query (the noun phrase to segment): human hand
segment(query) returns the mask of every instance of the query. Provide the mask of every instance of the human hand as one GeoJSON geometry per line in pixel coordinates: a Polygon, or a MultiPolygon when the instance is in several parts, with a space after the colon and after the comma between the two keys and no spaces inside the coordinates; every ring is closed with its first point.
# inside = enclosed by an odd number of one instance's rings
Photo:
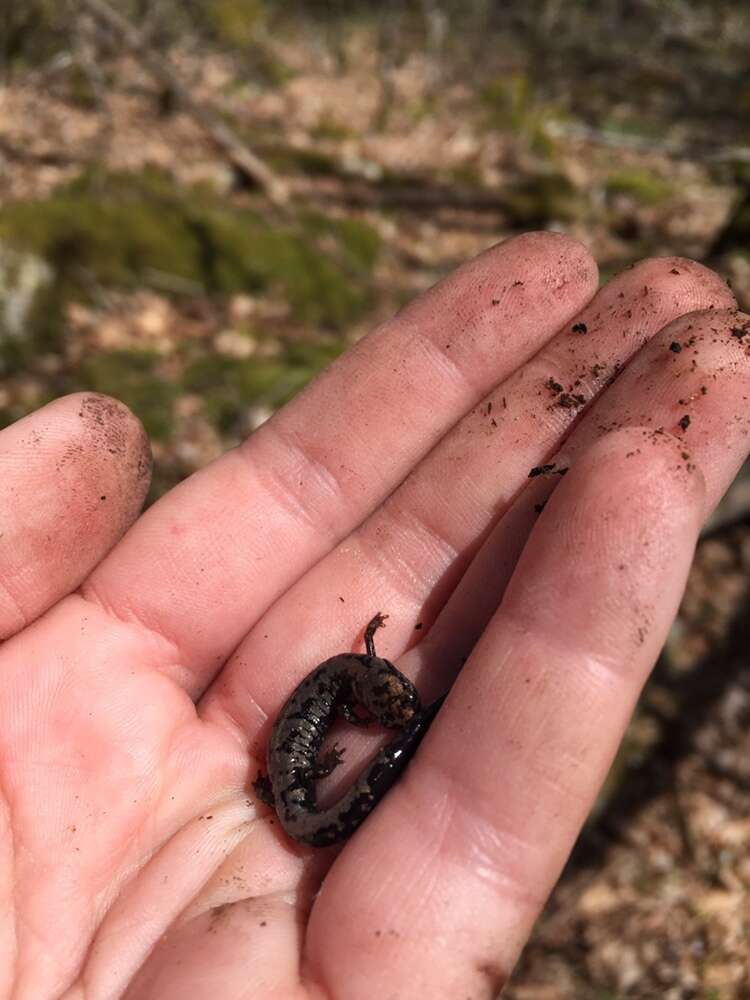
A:
{"type": "MultiPolygon", "coordinates": [[[[119,430],[120,455],[86,444],[63,491],[57,469],[82,399],[60,400],[1,434],[8,486],[0,627],[11,637],[0,650],[0,776],[3,798],[4,995],[35,998],[253,998],[492,997],[500,990],[564,862],[601,783],[676,610],[700,525],[730,481],[748,449],[749,337],[720,278],[681,258],[645,261],[596,291],[596,267],[580,245],[558,234],[531,234],[500,245],[468,264],[352,349],[244,444],[183,483],[143,515],[95,569],[95,563],[130,522],[143,495],[143,443],[136,428],[115,404],[99,427],[119,430]],[[290,841],[248,791],[262,761],[270,723],[290,691],[320,660],[349,648],[376,610],[390,614],[377,650],[414,678],[426,701],[454,687],[406,774],[342,850],[310,851],[290,841]],[[58,436],[30,486],[25,466],[38,434],[58,436]],[[31,533],[26,509],[37,494],[56,501],[40,507],[31,533]],[[116,514],[102,516],[115,482],[116,514]]],[[[357,730],[347,741],[350,769],[367,742],[357,730]]]]}

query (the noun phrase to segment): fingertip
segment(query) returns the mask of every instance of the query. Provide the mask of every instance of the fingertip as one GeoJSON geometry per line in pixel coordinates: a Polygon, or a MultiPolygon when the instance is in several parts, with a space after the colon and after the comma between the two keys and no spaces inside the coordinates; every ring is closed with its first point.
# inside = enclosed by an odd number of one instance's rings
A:
{"type": "Polygon", "coordinates": [[[72,394],[59,400],[75,409],[87,449],[100,456],[109,465],[119,481],[123,517],[132,521],[138,514],[149,488],[152,469],[152,456],[150,443],[143,424],[130,408],[116,398],[100,393],[87,392],[72,394]]]}
{"type": "MultiPolygon", "coordinates": [[[[583,294],[593,295],[597,288],[599,279],[598,265],[587,247],[582,242],[567,234],[551,231],[532,231],[512,236],[494,245],[470,263],[481,262],[494,266],[496,259],[503,259],[510,254],[518,261],[518,271],[533,274],[539,273],[541,286],[564,296],[568,288],[577,300],[583,294]]],[[[519,281],[517,288],[524,283],[519,281]]]]}
{"type": "Polygon", "coordinates": [[[642,284],[651,291],[661,291],[670,298],[679,295],[683,313],[691,310],[736,308],[736,300],[726,281],[716,272],[695,260],[671,254],[670,256],[644,258],[636,262],[626,273],[631,280],[642,284]]]}
{"type": "Polygon", "coordinates": [[[120,401],[94,393],[76,393],[56,399],[0,432],[0,500],[5,514],[0,543],[0,637],[5,638],[19,630],[79,585],[126,531],[140,511],[150,480],[150,447],[140,422],[120,401]]]}
{"type": "Polygon", "coordinates": [[[446,314],[453,313],[458,329],[469,329],[485,322],[491,327],[507,329],[514,339],[520,337],[516,327],[530,322],[533,327],[549,322],[562,323],[582,309],[595,293],[598,286],[598,267],[588,249],[579,241],[565,234],[543,231],[533,231],[509,237],[493,245],[462,265],[404,308],[400,315],[402,319],[420,321],[434,315],[443,321],[446,314]],[[509,319],[516,320],[515,326],[508,326],[509,319]]]}

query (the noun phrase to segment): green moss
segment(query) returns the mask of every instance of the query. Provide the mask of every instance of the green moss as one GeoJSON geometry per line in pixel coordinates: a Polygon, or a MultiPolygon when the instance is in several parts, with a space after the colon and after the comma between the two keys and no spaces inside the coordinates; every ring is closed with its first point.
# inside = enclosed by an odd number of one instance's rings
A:
{"type": "Polygon", "coordinates": [[[263,150],[263,154],[268,163],[281,173],[302,173],[311,176],[339,176],[342,172],[337,158],[331,154],[314,149],[297,148],[286,145],[270,147],[266,146],[263,150]]]}
{"type": "Polygon", "coordinates": [[[152,169],[139,174],[90,174],[43,200],[11,203],[0,209],[0,240],[15,248],[34,252],[52,265],[61,299],[85,299],[98,288],[177,287],[181,285],[216,296],[273,289],[286,295],[296,320],[338,330],[358,317],[370,301],[370,273],[381,245],[377,234],[367,224],[350,220],[331,220],[310,213],[289,224],[272,225],[250,209],[229,203],[205,188],[180,189],[170,178],[152,169]]]}
{"type": "Polygon", "coordinates": [[[97,92],[95,82],[91,74],[87,73],[80,64],[74,63],[69,69],[64,79],[65,96],[72,105],[87,111],[95,111],[101,108],[102,98],[97,92]]]}
{"type": "Polygon", "coordinates": [[[302,222],[307,233],[314,238],[332,240],[339,252],[347,254],[350,264],[356,267],[362,275],[369,274],[377,262],[382,246],[381,237],[375,229],[363,221],[351,218],[333,218],[318,213],[308,212],[302,216],[302,222]]]}
{"type": "Polygon", "coordinates": [[[479,100],[484,112],[485,122],[488,127],[514,133],[525,140],[531,150],[541,157],[553,159],[557,152],[557,146],[547,127],[552,120],[562,117],[560,110],[538,98],[533,80],[526,74],[520,72],[494,78],[480,91],[479,100]]]}
{"type": "Polygon", "coordinates": [[[439,104],[437,95],[431,93],[427,93],[417,97],[406,106],[405,112],[414,123],[420,123],[433,116],[439,115],[439,104]]]}
{"type": "Polygon", "coordinates": [[[274,47],[262,42],[262,23],[267,20],[267,5],[265,0],[201,0],[199,4],[179,5],[186,9],[175,11],[168,20],[172,29],[183,19],[187,18],[186,29],[191,41],[195,41],[195,33],[212,44],[235,54],[242,60],[242,76],[246,81],[249,76],[269,87],[282,87],[293,75],[290,67],[279,58],[274,47]]]}
{"type": "Polygon", "coordinates": [[[210,242],[223,248],[221,254],[214,255],[212,267],[215,290],[225,293],[240,292],[247,289],[258,290],[280,286],[297,318],[310,325],[341,329],[363,312],[370,300],[369,283],[361,267],[355,272],[348,264],[351,248],[335,236],[335,226],[331,226],[332,245],[324,249],[320,244],[318,223],[308,222],[296,232],[272,228],[248,218],[238,224],[237,218],[222,214],[212,219],[210,242]]]}
{"type": "Polygon", "coordinates": [[[524,73],[513,73],[506,76],[497,77],[489,81],[480,91],[479,98],[493,127],[517,129],[522,129],[534,102],[534,89],[531,79],[524,73]]]}
{"type": "Polygon", "coordinates": [[[0,210],[0,239],[17,249],[28,250],[45,259],[55,271],[57,282],[67,293],[84,295],[93,286],[135,286],[145,283],[150,270],[159,270],[186,279],[200,277],[201,265],[197,243],[190,227],[190,217],[171,196],[158,174],[148,172],[132,182],[125,175],[101,178],[94,174],[58,190],[45,200],[9,203],[0,210]]]}
{"type": "Polygon", "coordinates": [[[526,226],[543,226],[551,220],[569,221],[580,217],[585,209],[583,200],[567,177],[562,173],[555,171],[547,171],[527,177],[505,191],[502,196],[506,210],[515,224],[526,226]]]}
{"type": "Polygon", "coordinates": [[[620,136],[631,139],[642,140],[646,143],[659,142],[663,141],[664,125],[663,121],[658,119],[654,120],[631,115],[627,117],[622,116],[607,118],[601,123],[602,131],[613,137],[620,136]]]}
{"type": "Polygon", "coordinates": [[[635,168],[620,170],[610,175],[606,181],[606,190],[609,195],[622,194],[631,196],[636,200],[646,205],[656,204],[665,200],[672,196],[673,192],[672,185],[663,178],[644,169],[635,168]]]}
{"type": "Polygon", "coordinates": [[[248,405],[260,404],[276,409],[285,403],[327,364],[341,352],[343,344],[336,342],[319,342],[302,341],[286,345],[278,357],[240,360],[210,354],[202,354],[187,365],[182,382],[182,389],[202,395],[205,414],[211,423],[225,433],[235,432],[248,405]]]}
{"type": "Polygon", "coordinates": [[[311,134],[316,138],[323,140],[341,141],[353,137],[355,134],[353,130],[341,124],[327,115],[324,115],[317,126],[312,130],[311,134]]]}
{"type": "Polygon", "coordinates": [[[478,166],[472,162],[464,162],[451,167],[446,173],[446,179],[450,182],[465,188],[480,189],[484,186],[478,166]]]}
{"type": "Polygon", "coordinates": [[[200,9],[204,27],[210,30],[215,40],[226,45],[240,47],[253,43],[256,30],[263,13],[263,0],[205,0],[200,9]]]}
{"type": "Polygon", "coordinates": [[[176,393],[176,387],[158,375],[158,366],[162,360],[159,356],[145,351],[122,351],[94,355],[84,360],[66,387],[68,391],[92,390],[115,396],[131,408],[143,423],[149,436],[156,440],[166,440],[173,430],[173,403],[176,393]]]}

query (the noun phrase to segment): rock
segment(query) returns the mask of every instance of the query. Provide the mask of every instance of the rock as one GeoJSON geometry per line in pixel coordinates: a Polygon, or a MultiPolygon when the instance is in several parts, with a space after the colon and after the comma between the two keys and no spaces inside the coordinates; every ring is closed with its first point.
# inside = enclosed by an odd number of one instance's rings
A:
{"type": "Polygon", "coordinates": [[[214,339],[214,347],[220,355],[237,359],[246,359],[253,355],[257,349],[257,342],[252,335],[232,329],[224,329],[214,339]]]}
{"type": "Polygon", "coordinates": [[[35,307],[38,303],[40,297],[50,288],[53,277],[53,271],[44,260],[33,254],[20,252],[0,243],[0,335],[18,338],[24,335],[35,307]]]}

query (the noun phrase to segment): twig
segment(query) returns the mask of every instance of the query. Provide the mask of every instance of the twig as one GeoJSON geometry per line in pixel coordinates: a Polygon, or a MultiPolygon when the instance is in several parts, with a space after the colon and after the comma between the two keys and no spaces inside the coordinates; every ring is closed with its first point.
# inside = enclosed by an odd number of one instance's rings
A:
{"type": "Polygon", "coordinates": [[[750,158],[750,148],[746,144],[729,146],[711,142],[709,137],[701,137],[691,140],[668,139],[661,141],[648,137],[595,128],[580,122],[549,121],[545,127],[553,138],[580,140],[619,149],[631,149],[659,154],[678,159],[688,158],[711,163],[731,163],[736,161],[747,162],[750,158]]]}
{"type": "Polygon", "coordinates": [[[326,202],[336,202],[357,208],[390,207],[419,210],[424,208],[475,211],[479,210],[505,212],[511,207],[502,192],[437,184],[430,186],[427,178],[399,184],[380,185],[376,182],[361,180],[351,183],[343,182],[335,188],[308,190],[308,197],[312,200],[326,202]]]}
{"type": "Polygon", "coordinates": [[[4,137],[0,135],[0,159],[4,158],[18,163],[30,163],[37,165],[61,167],[78,166],[85,162],[82,158],[65,152],[51,150],[40,153],[35,153],[27,148],[14,145],[4,137]]]}
{"type": "Polygon", "coordinates": [[[187,89],[180,81],[164,56],[153,51],[139,30],[121,14],[114,10],[103,0],[80,0],[81,5],[98,21],[116,32],[133,55],[149,72],[174,93],[183,109],[207,132],[242,176],[259,186],[273,203],[279,206],[286,204],[289,199],[289,188],[239,137],[228,125],[220,120],[216,110],[194,99],[187,89]]]}

